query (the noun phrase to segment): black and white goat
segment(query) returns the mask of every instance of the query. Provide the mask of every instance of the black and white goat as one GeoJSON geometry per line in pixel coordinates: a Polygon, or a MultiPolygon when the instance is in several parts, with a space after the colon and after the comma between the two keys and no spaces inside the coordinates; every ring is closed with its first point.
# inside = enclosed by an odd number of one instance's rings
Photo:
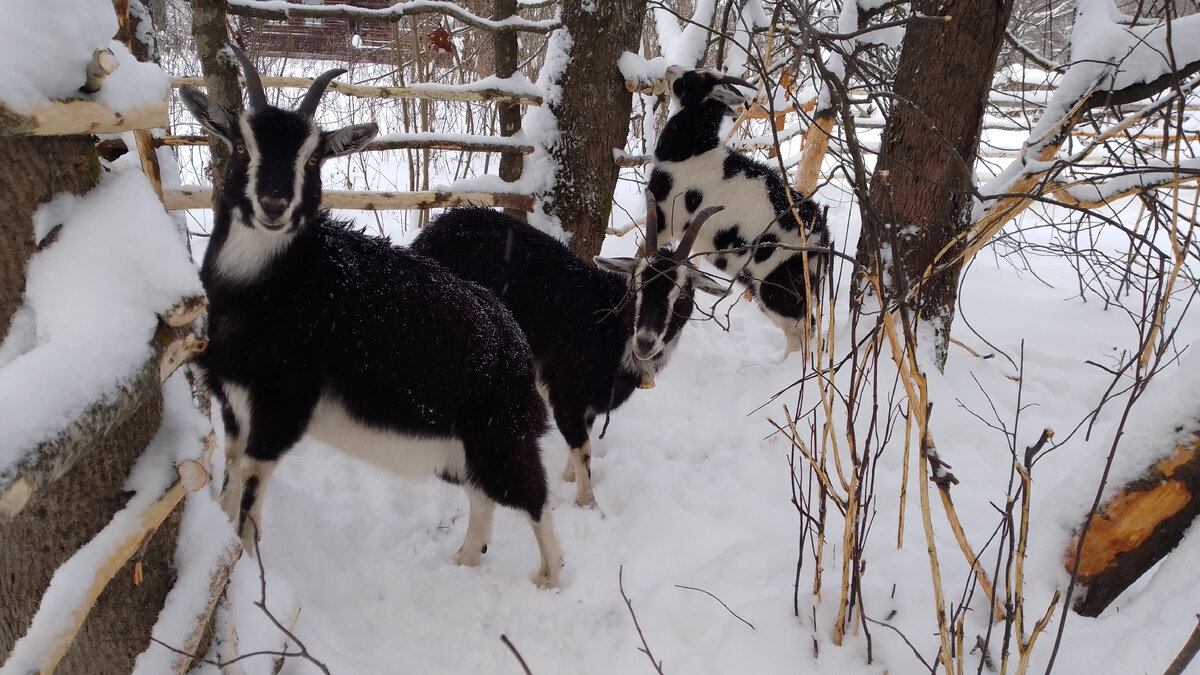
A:
{"type": "Polygon", "coordinates": [[[706,222],[693,247],[719,269],[727,271],[746,284],[768,317],[783,329],[787,339],[787,353],[801,349],[810,315],[809,297],[819,300],[819,288],[828,264],[828,254],[792,251],[782,247],[828,247],[831,242],[823,213],[815,202],[789,187],[784,178],[766,164],[730,150],[719,137],[724,118],[735,115],[734,107],[745,104],[745,98],[733,85],[750,86],[744,81],[709,70],[688,71],[673,65],[665,72],[679,109],[668,120],[655,148],[655,163],[649,179],[649,189],[657,201],[659,224],[667,237],[677,239],[689,232],[696,213],[706,204],[722,204],[728,208],[706,222]]]}
{"type": "MultiPolygon", "coordinates": [[[[412,244],[412,250],[440,261],[459,275],[497,292],[528,338],[559,429],[572,451],[563,479],[578,480],[576,502],[583,507],[596,505],[591,482],[590,432],[597,414],[608,412],[623,404],[636,388],[663,369],[694,307],[694,290],[725,296],[730,287],[710,279],[687,262],[693,237],[685,236],[675,251],[657,248],[652,207],[645,245],[637,258],[594,258],[601,269],[586,264],[555,238],[497,211],[484,208],[460,208],[446,212],[425,228],[412,244]]],[[[694,216],[698,225],[721,208],[712,206],[694,216]]]]}
{"type": "Polygon", "coordinates": [[[476,566],[490,539],[496,502],[527,512],[540,550],[541,566],[533,581],[541,586],[556,586],[562,555],[547,503],[547,480],[537,441],[547,427],[545,404],[537,389],[533,357],[521,330],[491,292],[462,280],[437,263],[355,230],[320,209],[322,161],[361,149],[378,131],[373,123],[322,132],[314,123],[313,115],[326,84],[345,70],[331,70],[318,77],[295,112],[268,106],[259,76],[244,54],[236,52],[244,70],[250,102],[247,111],[234,115],[195,88],[181,87],[181,100],[203,126],[227,143],[232,153],[201,274],[209,301],[210,344],[200,363],[221,407],[227,432],[227,483],[221,501],[249,549],[261,520],[262,496],[278,461],[306,434],[389,471],[417,477],[433,474],[465,487],[470,505],[466,536],[455,561],[476,566]]]}

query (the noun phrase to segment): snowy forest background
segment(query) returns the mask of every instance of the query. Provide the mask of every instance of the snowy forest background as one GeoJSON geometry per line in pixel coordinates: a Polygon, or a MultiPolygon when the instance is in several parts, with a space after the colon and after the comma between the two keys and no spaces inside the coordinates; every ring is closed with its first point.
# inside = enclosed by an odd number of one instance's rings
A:
{"type": "MultiPolygon", "coordinates": [[[[280,0],[118,2],[143,53],[110,41],[119,24],[107,0],[1,1],[0,53],[15,69],[0,79],[0,198],[8,209],[1,229],[0,482],[0,673],[64,672],[513,673],[945,672],[1195,673],[1197,593],[1200,417],[1195,241],[1200,17],[1186,0],[997,1],[669,0],[378,3],[382,29],[353,18],[335,52],[296,37],[334,31],[333,8],[306,2],[288,23],[280,0]],[[170,78],[209,76],[197,20],[214,24],[256,59],[265,77],[303,77],[345,66],[344,85],[437,91],[421,98],[351,95],[333,86],[318,115],[323,127],[377,121],[383,148],[327,163],[324,187],[378,200],[489,194],[586,254],[632,255],[638,244],[649,155],[672,107],[660,80],[667,64],[713,67],[759,84],[759,96],[729,128],[729,144],[775,165],[827,209],[836,258],[809,350],[783,358],[783,334],[738,293],[692,322],[658,383],[613,413],[594,449],[598,509],[579,509],[561,475],[568,453],[556,431],[541,440],[566,560],[561,589],[541,592],[528,582],[534,543],[521,519],[502,509],[485,563],[474,569],[451,565],[468,507],[460,489],[437,483],[407,484],[306,440],[282,464],[267,495],[258,560],[243,556],[215,500],[222,469],[220,419],[210,419],[184,368],[172,375],[158,363],[185,358],[204,322],[179,301],[202,293],[195,273],[212,221],[206,202],[216,159],[174,97],[155,153],[162,186],[147,179],[134,131],[87,136],[69,149],[27,143],[38,107],[80,95],[124,116],[170,97],[170,78]],[[571,151],[573,138],[622,110],[574,96],[589,74],[631,107],[614,122],[626,145],[571,151]],[[629,53],[602,65],[586,60],[615,47],[615,32],[581,28],[614,15],[641,17],[629,53]],[[76,93],[94,48],[109,45],[120,64],[93,95],[76,93]],[[50,170],[96,150],[95,175],[71,188],[50,170]],[[216,478],[193,487],[181,468],[195,458],[216,478]],[[83,425],[109,406],[138,424],[111,422],[83,425]],[[105,476],[111,479],[102,507],[88,502],[105,476]],[[115,579],[100,596],[99,571],[115,579]]],[[[406,243],[438,209],[337,209],[367,229],[406,243]]],[[[271,101],[292,107],[301,89],[269,87],[271,101]]]]}

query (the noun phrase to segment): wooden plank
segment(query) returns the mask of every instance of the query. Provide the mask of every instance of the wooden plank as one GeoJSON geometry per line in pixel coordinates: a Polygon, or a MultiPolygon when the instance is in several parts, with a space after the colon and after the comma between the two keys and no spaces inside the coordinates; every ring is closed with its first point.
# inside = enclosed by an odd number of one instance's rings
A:
{"type": "MultiPolygon", "coordinates": [[[[532,211],[534,207],[534,200],[531,195],[504,193],[426,191],[420,192],[362,191],[324,191],[322,206],[328,208],[363,210],[420,210],[471,205],[509,208],[532,211]]],[[[163,199],[165,207],[170,210],[211,208],[211,188],[197,186],[187,186],[177,189],[164,191],[163,199]]]]}

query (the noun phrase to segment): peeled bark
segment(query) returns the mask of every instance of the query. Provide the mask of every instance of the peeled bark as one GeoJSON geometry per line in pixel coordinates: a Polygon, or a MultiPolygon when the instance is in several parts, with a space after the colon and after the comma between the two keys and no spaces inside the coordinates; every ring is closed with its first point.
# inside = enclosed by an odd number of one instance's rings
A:
{"type": "MultiPolygon", "coordinates": [[[[1073,604],[1074,610],[1086,616],[1098,616],[1126,589],[1176,547],[1200,510],[1200,433],[1191,444],[1177,446],[1174,455],[1149,467],[1143,475],[1121,488],[1091,519],[1079,557],[1079,582],[1086,592],[1073,604]]],[[[1077,536],[1067,549],[1066,566],[1068,573],[1076,567],[1077,536]]]]}
{"type": "Polygon", "coordinates": [[[556,185],[547,200],[546,211],[559,218],[565,230],[571,233],[570,249],[588,262],[599,253],[607,228],[618,171],[612,150],[625,148],[633,97],[626,87],[616,63],[623,51],[637,51],[646,10],[646,0],[609,0],[597,3],[584,0],[564,0],[561,20],[572,37],[571,58],[561,81],[562,100],[551,108],[558,121],[560,139],[552,151],[560,165],[556,185]]]}

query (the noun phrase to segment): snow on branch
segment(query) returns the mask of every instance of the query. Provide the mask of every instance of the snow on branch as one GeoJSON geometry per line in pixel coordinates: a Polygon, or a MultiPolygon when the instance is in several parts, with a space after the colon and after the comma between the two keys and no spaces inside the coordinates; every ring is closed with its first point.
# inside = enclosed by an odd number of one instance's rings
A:
{"type": "MultiPolygon", "coordinates": [[[[1200,71],[1200,15],[1137,25],[1119,13],[1111,0],[1080,0],[1073,30],[1070,64],[1018,157],[979,191],[984,197],[997,197],[977,204],[973,216],[975,224],[967,243],[967,257],[984,245],[1008,221],[1032,202],[1018,194],[1043,194],[1065,189],[1064,184],[1054,181],[1054,173],[1079,162],[1106,141],[1194,89],[1200,80],[1188,79],[1200,71]],[[1165,91],[1169,92],[1098,135],[1069,157],[1057,156],[1082,115],[1094,107],[1132,103],[1154,97],[1165,91]]],[[[1152,178],[1153,172],[1139,178],[1113,182],[1087,196],[1081,187],[1064,192],[1067,203],[1096,204],[1139,190],[1178,182],[1178,178],[1152,178]]]]}
{"type": "Polygon", "coordinates": [[[1178,166],[1161,161],[1150,167],[1141,167],[1124,172],[1120,175],[1083,179],[1067,184],[1058,184],[1052,192],[1059,201],[1080,208],[1095,208],[1121,198],[1152,189],[1178,185],[1188,182],[1200,180],[1200,159],[1182,160],[1178,166]]]}
{"type": "Polygon", "coordinates": [[[347,5],[300,5],[278,0],[228,0],[228,14],[272,20],[286,20],[292,18],[340,19],[358,21],[375,21],[395,23],[406,17],[425,14],[441,14],[449,16],[477,29],[500,33],[515,32],[548,33],[562,26],[559,20],[534,21],[515,16],[499,21],[480,17],[453,3],[433,0],[414,0],[410,2],[400,2],[390,7],[378,9],[358,8],[347,5]]]}

